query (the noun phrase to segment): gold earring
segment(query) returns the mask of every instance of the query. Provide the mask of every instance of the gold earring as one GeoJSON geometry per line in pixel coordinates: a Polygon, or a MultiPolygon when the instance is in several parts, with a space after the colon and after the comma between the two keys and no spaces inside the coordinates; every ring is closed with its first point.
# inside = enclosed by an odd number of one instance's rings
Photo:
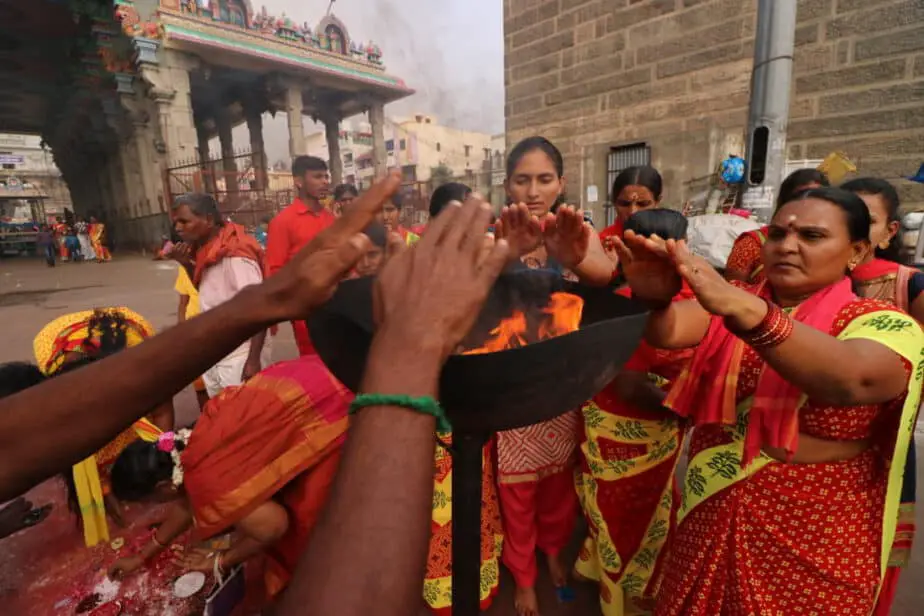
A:
{"type": "Polygon", "coordinates": [[[855,262],[851,261],[848,264],[848,270],[852,272],[855,268],[857,265],[855,262]]]}
{"type": "Polygon", "coordinates": [[[887,240],[882,240],[878,245],[879,249],[884,250],[888,248],[891,241],[887,240]]]}

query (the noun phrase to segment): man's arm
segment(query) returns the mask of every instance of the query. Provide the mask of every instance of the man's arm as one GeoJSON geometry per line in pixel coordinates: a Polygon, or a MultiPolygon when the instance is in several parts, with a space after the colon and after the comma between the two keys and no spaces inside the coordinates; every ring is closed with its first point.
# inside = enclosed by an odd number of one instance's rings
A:
{"type": "MultiPolygon", "coordinates": [[[[421,602],[421,586],[425,575],[433,489],[435,426],[434,417],[392,405],[366,408],[353,417],[332,495],[278,609],[278,615],[315,614],[401,616],[414,613],[421,602]]],[[[452,204],[436,219],[420,242],[391,259],[377,280],[375,310],[382,323],[374,336],[362,385],[363,393],[436,397],[440,367],[470,329],[493,284],[507,260],[507,241],[501,240],[484,256],[484,230],[490,217],[490,208],[476,199],[461,207],[452,204]]]]}
{"type": "Polygon", "coordinates": [[[275,323],[303,317],[329,297],[342,278],[368,249],[369,241],[361,232],[401,184],[400,174],[394,173],[365,191],[348,214],[318,236],[271,279],[258,286],[249,287],[224,304],[153,337],[139,345],[0,400],[0,501],[8,500],[92,454],[152,408],[169,399],[246,340],[275,323]]]}
{"type": "Polygon", "coordinates": [[[275,312],[266,293],[258,286],[244,291],[230,301],[114,356],[62,375],[0,401],[0,500],[6,500],[24,492],[39,482],[93,453],[149,410],[171,397],[246,340],[272,324],[275,312]]]}

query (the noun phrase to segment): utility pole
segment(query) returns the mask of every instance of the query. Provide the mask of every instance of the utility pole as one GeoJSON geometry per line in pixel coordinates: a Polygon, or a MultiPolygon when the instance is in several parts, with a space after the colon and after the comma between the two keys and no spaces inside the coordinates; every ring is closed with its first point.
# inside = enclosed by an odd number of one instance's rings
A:
{"type": "Polygon", "coordinates": [[[760,220],[766,222],[772,215],[779,186],[782,181],[786,157],[786,139],[789,111],[797,7],[796,0],[759,0],[748,126],[746,189],[742,197],[742,207],[750,211],[760,220]]]}

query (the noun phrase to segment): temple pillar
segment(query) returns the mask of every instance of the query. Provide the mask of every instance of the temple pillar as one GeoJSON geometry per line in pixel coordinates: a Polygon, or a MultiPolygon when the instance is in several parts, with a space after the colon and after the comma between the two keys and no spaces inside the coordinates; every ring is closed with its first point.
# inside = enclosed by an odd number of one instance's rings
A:
{"type": "Polygon", "coordinates": [[[340,146],[340,120],[336,117],[330,117],[324,120],[329,156],[329,168],[331,176],[331,181],[334,186],[341,184],[343,180],[343,164],[340,146]]]}
{"type": "Polygon", "coordinates": [[[198,122],[196,126],[198,146],[197,153],[203,180],[204,189],[213,195],[217,190],[215,179],[215,170],[212,164],[210,153],[209,136],[208,131],[203,122],[198,122]]]}
{"type": "Polygon", "coordinates": [[[385,126],[384,103],[378,102],[373,102],[369,110],[369,115],[373,141],[372,152],[374,167],[374,172],[376,179],[381,179],[387,174],[387,153],[385,145],[384,127],[385,126]]]}
{"type": "Polygon", "coordinates": [[[166,49],[163,61],[159,68],[144,67],[144,78],[149,84],[149,96],[157,103],[158,115],[161,133],[167,155],[167,163],[171,164],[180,160],[195,160],[195,154],[198,143],[191,97],[190,71],[199,67],[199,59],[176,50],[166,49]]]}
{"type": "Polygon", "coordinates": [[[125,190],[125,195],[128,201],[122,204],[121,210],[125,213],[125,218],[134,218],[140,215],[140,210],[141,192],[138,179],[138,166],[135,160],[133,144],[129,138],[120,142],[119,147],[119,157],[122,174],[122,179],[125,190]]]}
{"type": "Polygon", "coordinates": [[[159,189],[161,181],[160,166],[154,158],[154,153],[150,144],[148,127],[147,122],[135,121],[133,125],[133,131],[131,139],[135,156],[138,162],[138,174],[140,182],[139,188],[141,193],[141,197],[139,202],[141,215],[148,215],[165,212],[164,199],[158,199],[159,189]]]}
{"type": "Polygon", "coordinates": [[[216,121],[221,150],[223,173],[225,190],[229,197],[237,194],[239,190],[238,181],[238,170],[236,164],[233,142],[232,126],[230,115],[227,109],[220,109],[216,116],[216,121]]]}
{"type": "Polygon", "coordinates": [[[261,111],[257,108],[249,106],[245,106],[245,111],[250,140],[251,156],[254,173],[254,188],[259,191],[266,190],[268,183],[268,165],[266,157],[264,144],[262,115],[261,111]]]}
{"type": "Polygon", "coordinates": [[[286,92],[286,105],[289,134],[289,149],[290,155],[293,159],[306,153],[306,145],[305,141],[302,116],[303,108],[302,91],[300,86],[294,84],[290,84],[286,92]]]}

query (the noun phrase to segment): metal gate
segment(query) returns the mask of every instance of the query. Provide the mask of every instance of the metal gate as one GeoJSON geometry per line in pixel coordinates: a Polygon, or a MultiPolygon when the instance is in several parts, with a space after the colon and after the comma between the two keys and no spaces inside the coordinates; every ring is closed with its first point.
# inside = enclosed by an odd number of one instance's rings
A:
{"type": "Polygon", "coordinates": [[[165,183],[171,204],[180,195],[191,192],[204,192],[212,195],[216,200],[223,215],[228,219],[248,227],[259,225],[263,220],[271,218],[291,202],[294,191],[290,175],[285,185],[279,185],[278,178],[271,185],[267,171],[257,172],[266,166],[254,163],[263,157],[248,153],[240,153],[234,157],[210,159],[206,161],[192,160],[181,161],[166,171],[165,183]]]}

